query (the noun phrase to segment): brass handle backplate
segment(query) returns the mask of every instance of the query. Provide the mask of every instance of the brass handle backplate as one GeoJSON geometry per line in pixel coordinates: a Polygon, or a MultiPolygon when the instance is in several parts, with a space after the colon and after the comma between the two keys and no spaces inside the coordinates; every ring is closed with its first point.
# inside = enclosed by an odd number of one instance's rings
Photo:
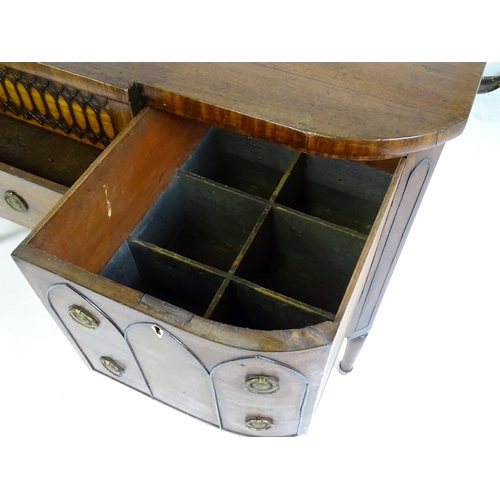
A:
{"type": "Polygon", "coordinates": [[[101,364],[106,368],[109,372],[118,377],[121,377],[124,373],[124,368],[122,367],[115,361],[111,358],[106,356],[102,356],[100,359],[101,364]]]}
{"type": "Polygon", "coordinates": [[[24,212],[28,211],[29,207],[27,203],[23,198],[13,191],[9,190],[4,193],[4,199],[9,206],[14,210],[18,212],[24,213],[24,212]]]}
{"type": "Polygon", "coordinates": [[[254,418],[250,419],[245,422],[245,426],[249,429],[255,431],[266,431],[274,427],[274,424],[272,420],[273,419],[257,417],[259,418],[254,418]]]}
{"type": "Polygon", "coordinates": [[[84,309],[75,305],[73,305],[68,308],[68,313],[71,318],[80,325],[90,329],[97,329],[100,323],[98,319],[94,317],[94,316],[84,309]]]}
{"type": "Polygon", "coordinates": [[[245,389],[255,394],[264,395],[269,395],[273,394],[278,391],[280,387],[278,381],[274,377],[264,376],[252,376],[247,378],[245,382],[245,389]]]}

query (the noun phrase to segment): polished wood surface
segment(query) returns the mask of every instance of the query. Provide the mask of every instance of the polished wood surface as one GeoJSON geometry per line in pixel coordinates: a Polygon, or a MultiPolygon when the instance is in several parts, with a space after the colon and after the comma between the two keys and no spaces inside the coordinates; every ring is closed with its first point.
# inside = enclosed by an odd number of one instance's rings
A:
{"type": "Polygon", "coordinates": [[[397,156],[443,143],[462,133],[484,67],[481,63],[200,63],[51,63],[44,68],[54,78],[63,77],[93,81],[109,94],[121,95],[137,83],[145,103],[168,111],[257,137],[265,138],[298,149],[319,153],[359,159],[397,156]]]}
{"type": "Polygon", "coordinates": [[[408,235],[412,224],[431,178],[443,148],[443,144],[434,148],[408,155],[405,162],[405,168],[386,222],[385,226],[364,291],[358,305],[348,333],[348,337],[356,337],[366,334],[371,328],[383,295],[408,235]]]}
{"type": "Polygon", "coordinates": [[[138,363],[127,384],[144,392],[144,382],[154,398],[228,430],[253,436],[252,425],[271,425],[269,435],[297,435],[305,432],[345,338],[350,339],[343,368],[349,371],[369,329],[444,142],[463,131],[483,67],[478,63],[413,64],[194,64],[188,63],[128,64],[32,63],[22,69],[50,78],[55,84],[77,88],[136,110],[143,108],[12,255],[39,296],[88,365],[101,372],[101,356],[109,356],[125,369],[138,363]],[[278,169],[277,184],[269,181],[277,155],[257,145],[257,156],[271,161],[260,164],[259,183],[248,182],[248,173],[240,168],[248,141],[259,138],[283,145],[287,162],[278,169]],[[112,340],[100,343],[100,335],[79,335],[68,315],[72,307],[89,307],[112,340]],[[220,146],[222,132],[206,124],[238,132],[236,161],[227,173],[217,170],[227,162],[208,145],[214,133],[220,146]],[[248,377],[273,377],[283,385],[278,396],[255,396],[245,393],[248,377]],[[323,318],[294,324],[289,306],[324,308],[323,318]],[[279,322],[254,323],[255,317],[276,308],[279,322]],[[218,211],[225,197],[231,212],[212,213],[212,204],[218,211]],[[308,158],[299,151],[343,158],[308,158]],[[219,228],[224,227],[232,238],[219,240],[219,228]],[[338,291],[334,306],[322,301],[330,298],[338,291]],[[312,253],[303,253],[302,243],[312,246],[312,253]],[[211,295],[200,299],[205,285],[211,295]],[[317,235],[328,235],[321,246],[317,235]],[[252,322],[240,322],[247,312],[252,322]],[[208,229],[209,238],[195,231],[208,229]],[[174,222],[170,231],[163,219],[174,222]],[[223,252],[212,255],[219,243],[223,252]]]}
{"type": "Polygon", "coordinates": [[[111,146],[94,163],[87,173],[95,174],[83,176],[66,197],[64,211],[58,211],[46,223],[44,229],[34,235],[33,244],[57,257],[94,272],[99,272],[124,239],[151,206],[162,191],[170,182],[175,172],[183,163],[195,144],[206,131],[206,125],[147,108],[134,120],[134,127],[128,126],[111,146]],[[69,220],[71,224],[63,223],[69,220]]]}
{"type": "Polygon", "coordinates": [[[83,173],[102,151],[98,148],[33,125],[6,115],[0,114],[0,195],[0,215],[24,226],[32,228],[41,220],[69,188],[83,173]],[[7,192],[13,192],[24,200],[28,209],[22,213],[9,206],[4,197],[7,192]]]}
{"type": "Polygon", "coordinates": [[[4,193],[12,191],[22,198],[27,205],[28,209],[26,212],[20,212],[13,209],[6,203],[4,199],[0,199],[0,216],[29,228],[34,228],[64,194],[66,189],[60,185],[0,162],[0,193],[4,193]]]}
{"type": "Polygon", "coordinates": [[[187,412],[201,419],[217,425],[220,418],[222,428],[249,435],[256,435],[244,426],[245,417],[269,415],[277,426],[265,435],[272,436],[304,434],[308,428],[321,393],[321,382],[325,377],[325,366],[330,359],[331,343],[335,335],[336,325],[326,322],[309,328],[279,331],[259,331],[214,323],[195,316],[188,324],[177,323],[174,317],[148,307],[141,307],[136,292],[63,262],[29,245],[22,244],[15,252],[14,258],[40,299],[88,367],[148,394],[129,354],[129,349],[133,349],[135,360],[140,364],[153,398],[187,412]],[[247,394],[244,387],[245,378],[258,373],[265,373],[279,378],[281,385],[277,397],[247,394]],[[95,334],[70,320],[67,313],[68,305],[77,303],[102,322],[95,334]],[[114,357],[129,373],[128,378],[114,377],[102,369],[99,360],[102,355],[114,357]],[[217,409],[208,403],[215,396],[217,392],[217,409]],[[286,396],[296,392],[291,401],[286,396]],[[214,418],[214,410],[219,414],[219,418],[214,418]],[[304,395],[304,381],[308,386],[304,395]],[[101,324],[105,328],[101,337],[101,324]],[[134,301],[127,300],[135,294],[134,301]]]}

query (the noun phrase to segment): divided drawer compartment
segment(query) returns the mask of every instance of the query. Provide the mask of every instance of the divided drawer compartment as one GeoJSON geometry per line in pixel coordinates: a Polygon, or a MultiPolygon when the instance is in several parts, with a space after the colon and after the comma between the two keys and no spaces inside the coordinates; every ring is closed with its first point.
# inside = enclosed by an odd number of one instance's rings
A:
{"type": "MultiPolygon", "coordinates": [[[[248,435],[292,435],[305,433],[328,373],[332,345],[339,323],[337,312],[344,309],[360,273],[373,231],[378,230],[380,205],[386,206],[392,174],[355,162],[316,157],[148,108],[142,110],[100,157],[91,171],[84,174],[77,188],[65,197],[58,210],[14,252],[14,258],[70,340],[75,339],[64,311],[57,311],[47,297],[47,290],[57,285],[62,295],[68,286],[83,298],[75,307],[96,311],[120,332],[113,342],[126,344],[134,355],[152,397],[230,431],[248,435]],[[273,394],[259,393],[266,384],[273,394]],[[273,383],[281,387],[276,396],[273,383]]],[[[114,354],[94,346],[92,352],[111,359],[114,354]]],[[[86,358],[86,348],[75,342],[86,358]]]]}
{"type": "Polygon", "coordinates": [[[195,148],[187,160],[175,174],[174,179],[102,271],[102,275],[204,317],[235,326],[268,330],[303,327],[334,319],[390,181],[390,175],[356,163],[309,156],[272,144],[212,128],[195,148]],[[266,168],[272,173],[267,178],[266,168]],[[362,185],[371,186],[364,191],[362,185]]]}
{"type": "Polygon", "coordinates": [[[184,175],[177,175],[172,184],[161,200],[146,217],[143,223],[144,229],[135,231],[136,235],[144,240],[188,258],[224,271],[229,271],[258,220],[265,206],[262,202],[196,177],[184,175]]]}
{"type": "Polygon", "coordinates": [[[30,228],[34,227],[40,220],[98,157],[103,150],[90,145],[8,116],[0,114],[0,195],[0,216],[30,228]]]}
{"type": "Polygon", "coordinates": [[[281,204],[319,218],[363,233],[368,234],[380,207],[383,198],[387,190],[389,175],[352,161],[340,160],[333,160],[311,155],[303,155],[298,162],[279,194],[276,201],[281,204]]]}
{"type": "Polygon", "coordinates": [[[297,153],[292,150],[264,141],[252,140],[247,137],[234,133],[212,128],[200,142],[189,161],[182,169],[199,175],[218,183],[267,200],[271,197],[297,153]]]}

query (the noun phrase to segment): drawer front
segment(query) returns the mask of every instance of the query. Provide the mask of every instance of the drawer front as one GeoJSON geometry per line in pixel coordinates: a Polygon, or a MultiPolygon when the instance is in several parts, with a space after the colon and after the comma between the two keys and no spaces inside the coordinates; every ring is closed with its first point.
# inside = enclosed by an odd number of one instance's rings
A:
{"type": "Polygon", "coordinates": [[[126,338],[147,380],[154,398],[189,414],[225,429],[245,435],[292,436],[300,433],[302,414],[307,399],[309,384],[307,377],[295,368],[269,357],[241,351],[239,356],[211,366],[210,359],[220,353],[220,344],[206,342],[203,349],[194,350],[184,343],[179,336],[174,334],[175,328],[167,328],[154,323],[132,324],[126,331],[126,338]]]}
{"type": "Polygon", "coordinates": [[[297,370],[271,358],[259,356],[248,356],[219,364],[212,370],[211,375],[221,414],[221,427],[226,430],[253,436],[293,436],[299,434],[301,430],[302,411],[305,405],[308,392],[308,382],[306,377],[297,370]]]}
{"type": "Polygon", "coordinates": [[[218,426],[219,420],[215,397],[210,382],[209,374],[201,359],[178,338],[167,329],[154,324],[136,324],[129,327],[126,332],[126,338],[144,372],[154,398],[189,414],[218,426]]]}
{"type": "Polygon", "coordinates": [[[32,228],[41,220],[63,195],[65,189],[61,186],[0,162],[0,192],[2,196],[0,203],[0,217],[5,218],[28,228],[32,228]]]}
{"type": "Polygon", "coordinates": [[[306,432],[340,343],[337,339],[339,322],[365,275],[361,272],[370,262],[393,186],[392,176],[360,164],[285,151],[272,144],[265,144],[145,107],[93,165],[70,196],[65,197],[58,210],[14,253],[17,260],[41,268],[73,284],[51,289],[50,304],[93,369],[103,373],[111,367],[102,365],[102,356],[134,376],[128,385],[149,387],[153,398],[229,431],[252,436],[292,436],[306,432]],[[74,325],[68,314],[70,306],[93,307],[101,326],[90,333],[85,326],[74,325]],[[173,317],[172,309],[190,312],[184,317],[173,317]],[[88,298],[89,302],[71,291],[73,286],[88,298]],[[113,311],[113,322],[102,311],[113,311]],[[97,334],[105,323],[104,335],[97,334]]]}
{"type": "Polygon", "coordinates": [[[47,298],[51,308],[64,326],[83,356],[94,370],[136,389],[150,396],[150,392],[142,372],[134,356],[120,331],[104,311],[96,306],[89,300],[68,285],[61,284],[52,286],[48,291],[47,298]]]}
{"type": "MultiPolygon", "coordinates": [[[[114,286],[113,298],[105,296],[106,292],[91,290],[81,285],[66,283],[55,284],[59,278],[54,272],[59,262],[43,254],[35,265],[15,256],[18,263],[42,301],[55,318],[74,347],[89,367],[114,379],[135,388],[159,401],[225,430],[249,436],[291,436],[306,433],[318,400],[331,348],[331,344],[294,351],[264,352],[265,341],[257,351],[228,345],[223,340],[231,337],[234,344],[243,343],[244,337],[258,338],[262,332],[215,323],[192,315],[162,314],[163,319],[155,318],[155,308],[148,306],[142,307],[143,301],[137,296],[135,305],[114,286]],[[41,269],[42,260],[52,271],[41,269]],[[117,375],[108,369],[124,371],[117,375]]],[[[280,338],[292,341],[293,331],[267,332],[276,349],[280,338]]],[[[326,323],[314,328],[318,336],[325,337],[327,329],[332,336],[337,325],[326,323]]],[[[89,274],[74,269],[73,281],[81,283],[89,274]]],[[[308,333],[297,329],[296,334],[300,336],[308,333]]]]}

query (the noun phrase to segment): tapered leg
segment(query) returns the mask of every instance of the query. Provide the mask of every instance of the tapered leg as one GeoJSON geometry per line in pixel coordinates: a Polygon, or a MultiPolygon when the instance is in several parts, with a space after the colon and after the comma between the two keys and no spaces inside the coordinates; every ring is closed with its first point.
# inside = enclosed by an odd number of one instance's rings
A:
{"type": "Polygon", "coordinates": [[[346,347],[343,358],[339,365],[339,370],[341,374],[345,375],[351,372],[353,368],[354,363],[366,339],[368,334],[365,334],[358,337],[352,339],[348,339],[346,347]]]}
{"type": "Polygon", "coordinates": [[[344,356],[339,366],[339,370],[343,375],[350,372],[356,359],[373,324],[375,317],[391,275],[402,249],[443,146],[441,145],[421,151],[409,154],[404,164],[404,169],[401,173],[395,193],[380,235],[380,239],[361,293],[346,330],[347,345],[344,356]]]}

